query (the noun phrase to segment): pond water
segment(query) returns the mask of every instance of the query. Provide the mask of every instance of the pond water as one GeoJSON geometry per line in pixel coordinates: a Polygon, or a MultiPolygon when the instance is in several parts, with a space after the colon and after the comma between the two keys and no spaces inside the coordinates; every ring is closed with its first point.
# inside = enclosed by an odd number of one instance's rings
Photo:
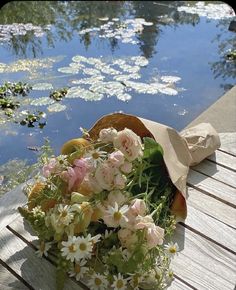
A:
{"type": "Polygon", "coordinates": [[[12,99],[19,101],[17,109],[12,110],[0,109],[0,184],[3,192],[9,189],[29,175],[27,164],[31,164],[37,160],[37,151],[29,150],[44,145],[44,137],[49,137],[52,146],[58,154],[62,143],[81,134],[80,127],[89,129],[96,120],[105,114],[121,111],[166,124],[180,130],[214,102],[227,90],[234,85],[236,75],[235,60],[227,58],[227,53],[236,49],[236,33],[228,30],[230,21],[235,18],[233,10],[226,3],[215,1],[204,2],[182,1],[67,1],[12,1],[0,9],[0,66],[1,86],[6,82],[23,82],[33,87],[26,96],[16,96],[12,99]],[[59,102],[49,97],[50,93],[67,86],[68,91],[59,102]],[[22,120],[31,113],[42,116],[40,121],[27,126],[22,120]]]}

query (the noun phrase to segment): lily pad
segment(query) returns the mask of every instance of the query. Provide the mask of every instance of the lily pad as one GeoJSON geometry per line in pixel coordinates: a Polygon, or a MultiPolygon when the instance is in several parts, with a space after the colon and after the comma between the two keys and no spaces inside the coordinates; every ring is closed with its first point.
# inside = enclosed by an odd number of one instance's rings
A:
{"type": "Polygon", "coordinates": [[[58,71],[62,73],[71,74],[77,74],[79,71],[79,69],[72,67],[68,66],[70,67],[64,67],[58,68],[58,71]]]}
{"type": "Polygon", "coordinates": [[[53,89],[53,85],[50,83],[36,83],[38,84],[34,84],[32,88],[34,90],[49,90],[53,89]]]}
{"type": "Polygon", "coordinates": [[[55,103],[47,107],[48,111],[51,112],[60,112],[65,110],[66,109],[66,105],[63,105],[59,103],[55,103]]]}
{"type": "Polygon", "coordinates": [[[162,76],[161,79],[163,82],[169,83],[173,83],[177,82],[181,80],[181,78],[177,76],[162,76]]]}
{"type": "Polygon", "coordinates": [[[30,102],[30,105],[37,106],[41,106],[50,105],[56,102],[48,97],[42,97],[40,98],[35,99],[30,102]]]}

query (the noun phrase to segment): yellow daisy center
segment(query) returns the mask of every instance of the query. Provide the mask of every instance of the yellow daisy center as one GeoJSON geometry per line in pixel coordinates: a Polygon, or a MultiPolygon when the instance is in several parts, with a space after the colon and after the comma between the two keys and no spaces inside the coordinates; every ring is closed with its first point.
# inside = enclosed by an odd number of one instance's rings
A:
{"type": "Polygon", "coordinates": [[[175,252],[176,254],[176,248],[174,247],[170,247],[169,250],[169,252],[174,254],[175,252]]]}
{"type": "Polygon", "coordinates": [[[67,216],[67,211],[63,210],[61,213],[61,217],[64,218],[67,216]]]}
{"type": "Polygon", "coordinates": [[[78,264],[76,264],[74,270],[76,273],[80,273],[81,270],[81,266],[78,264]]]}
{"type": "Polygon", "coordinates": [[[100,279],[96,277],[94,281],[96,286],[100,286],[102,283],[101,279],[100,279]]]}
{"type": "Polygon", "coordinates": [[[73,253],[76,252],[77,249],[75,244],[72,244],[68,247],[69,251],[69,252],[73,253]]]}
{"type": "Polygon", "coordinates": [[[119,221],[121,219],[122,215],[119,211],[118,211],[114,213],[113,216],[113,217],[115,221],[119,221]]]}
{"type": "Polygon", "coordinates": [[[98,159],[100,156],[98,152],[94,152],[92,155],[93,159],[98,159]]]}
{"type": "Polygon", "coordinates": [[[118,280],[117,281],[116,285],[118,289],[123,287],[124,285],[123,281],[120,279],[118,280]]]}
{"type": "Polygon", "coordinates": [[[86,244],[85,243],[81,243],[79,246],[79,248],[81,251],[85,251],[87,248],[86,244]]]}

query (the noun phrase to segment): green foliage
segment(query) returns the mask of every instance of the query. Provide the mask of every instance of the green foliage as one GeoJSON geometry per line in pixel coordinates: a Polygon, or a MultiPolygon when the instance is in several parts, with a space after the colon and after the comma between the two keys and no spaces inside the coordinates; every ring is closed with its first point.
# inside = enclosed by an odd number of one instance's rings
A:
{"type": "Polygon", "coordinates": [[[143,139],[144,143],[144,159],[146,159],[150,161],[151,162],[149,163],[158,164],[163,161],[163,155],[164,153],[162,148],[161,145],[156,142],[153,138],[146,137],[143,139]]]}

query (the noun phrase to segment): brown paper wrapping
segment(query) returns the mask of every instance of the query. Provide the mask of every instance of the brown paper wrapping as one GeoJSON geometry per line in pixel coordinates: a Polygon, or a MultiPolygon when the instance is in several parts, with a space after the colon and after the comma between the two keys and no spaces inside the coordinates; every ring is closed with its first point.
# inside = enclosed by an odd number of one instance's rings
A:
{"type": "Polygon", "coordinates": [[[164,151],[164,160],[170,177],[177,190],[172,207],[174,213],[180,217],[185,218],[187,213],[186,206],[186,184],[188,172],[190,166],[199,162],[212,153],[220,146],[219,138],[213,127],[209,124],[205,124],[201,126],[188,129],[183,131],[181,135],[174,129],[156,122],[131,115],[120,113],[114,113],[101,117],[88,132],[93,139],[97,139],[101,129],[105,128],[112,127],[118,130],[123,130],[124,128],[128,128],[132,130],[141,137],[152,137],[161,145],[164,151]]]}

